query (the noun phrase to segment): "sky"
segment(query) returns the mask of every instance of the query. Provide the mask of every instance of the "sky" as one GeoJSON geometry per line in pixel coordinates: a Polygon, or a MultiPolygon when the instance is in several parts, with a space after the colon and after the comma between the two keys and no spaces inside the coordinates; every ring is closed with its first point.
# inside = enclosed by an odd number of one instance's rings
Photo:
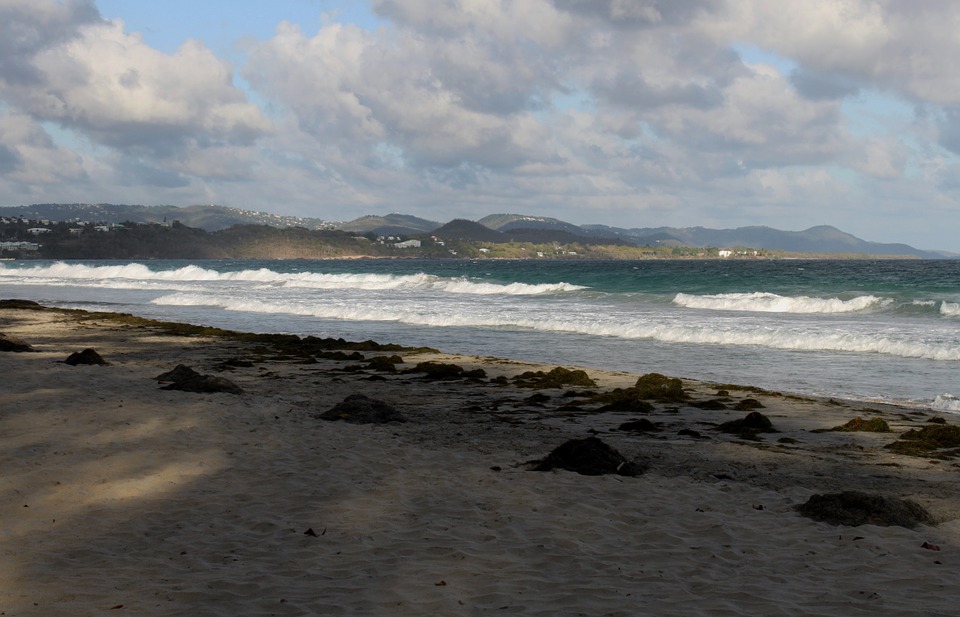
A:
{"type": "Polygon", "coordinates": [[[953,0],[235,0],[0,0],[0,206],[42,203],[209,204],[340,221],[396,211],[438,221],[514,213],[625,227],[734,227],[762,225],[791,231],[829,224],[867,240],[960,252],[960,6],[953,0]]]}

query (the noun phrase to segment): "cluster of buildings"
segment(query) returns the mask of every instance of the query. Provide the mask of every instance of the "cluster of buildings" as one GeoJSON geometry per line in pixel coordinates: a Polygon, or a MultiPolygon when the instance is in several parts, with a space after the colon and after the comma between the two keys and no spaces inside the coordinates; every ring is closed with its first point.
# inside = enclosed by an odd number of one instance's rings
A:
{"type": "MultiPolygon", "coordinates": [[[[17,217],[0,217],[0,226],[4,226],[3,232],[0,236],[0,255],[14,253],[20,254],[25,252],[30,253],[38,251],[41,246],[39,242],[24,238],[25,236],[38,237],[53,233],[58,222],[44,219],[28,220],[17,217]],[[14,226],[12,232],[9,226],[14,226]]],[[[67,230],[70,234],[77,235],[89,231],[106,232],[123,225],[113,224],[93,224],[82,221],[73,223],[67,230]]]]}

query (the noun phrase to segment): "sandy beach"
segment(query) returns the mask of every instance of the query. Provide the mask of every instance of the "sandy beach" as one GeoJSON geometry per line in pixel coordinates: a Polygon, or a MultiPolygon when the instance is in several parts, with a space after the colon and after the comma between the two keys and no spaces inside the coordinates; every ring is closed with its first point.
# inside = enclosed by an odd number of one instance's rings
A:
{"type": "Polygon", "coordinates": [[[602,395],[635,386],[639,375],[584,369],[597,385],[528,388],[516,375],[555,367],[418,350],[296,353],[265,340],[180,333],[164,327],[73,312],[0,307],[0,333],[30,345],[32,351],[0,353],[0,552],[0,615],[222,615],[956,615],[960,600],[960,487],[957,461],[942,449],[918,456],[887,449],[908,431],[958,422],[925,410],[803,397],[751,389],[748,376],[737,386],[682,380],[683,400],[652,400],[650,410],[601,410],[602,395]],[[857,491],[916,502],[933,520],[915,526],[835,525],[805,517],[795,509],[812,495],[857,491]],[[532,470],[529,461],[543,458],[566,441],[595,436],[644,469],[637,477],[532,470]],[[318,417],[356,393],[385,402],[407,421],[359,425],[318,417]],[[243,393],[167,391],[157,377],[179,365],[229,380],[243,393]],[[746,417],[749,408],[768,418],[776,432],[723,432],[720,425],[746,417]],[[412,370],[425,361],[457,366],[474,377],[438,380],[412,370]],[[830,431],[855,419],[884,419],[892,432],[830,431]],[[90,347],[107,365],[67,365],[68,355],[90,347]],[[370,358],[395,355],[395,372],[373,368],[370,358]],[[646,431],[619,428],[640,419],[650,421],[646,431]]]}

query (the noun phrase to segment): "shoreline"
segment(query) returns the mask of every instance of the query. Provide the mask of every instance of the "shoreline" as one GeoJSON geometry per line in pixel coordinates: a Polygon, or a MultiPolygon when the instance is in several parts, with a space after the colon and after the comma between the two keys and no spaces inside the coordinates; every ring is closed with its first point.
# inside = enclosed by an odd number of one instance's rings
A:
{"type": "Polygon", "coordinates": [[[953,573],[960,564],[960,465],[939,450],[912,457],[886,448],[907,431],[930,426],[938,414],[892,405],[808,397],[681,379],[686,399],[650,402],[651,409],[603,410],[596,397],[635,386],[637,374],[585,369],[597,385],[526,388],[515,378],[527,371],[550,372],[555,366],[363,343],[320,351],[282,335],[255,335],[74,310],[13,307],[0,305],[0,332],[32,345],[36,352],[0,353],[6,384],[0,395],[3,486],[0,601],[6,615],[65,615],[124,609],[137,615],[214,614],[504,614],[584,613],[630,615],[646,610],[665,615],[760,614],[947,615],[958,601],[953,573]],[[938,525],[837,527],[800,516],[794,509],[812,495],[855,490],[914,500],[932,514],[938,525]],[[523,463],[543,457],[566,440],[593,435],[647,468],[638,478],[530,471],[523,463]],[[362,426],[316,418],[358,392],[390,404],[406,417],[403,423],[362,426]],[[228,379],[244,389],[241,395],[160,390],[156,377],[180,364],[228,379]],[[720,432],[719,425],[744,417],[746,400],[753,399],[778,432],[748,435],[720,432]],[[422,361],[484,372],[484,377],[432,380],[414,370],[422,361]],[[831,431],[857,417],[886,420],[891,433],[831,431]],[[96,348],[108,366],[69,366],[63,358],[84,348],[96,348]],[[395,372],[371,368],[371,357],[400,355],[395,372]],[[646,419],[656,429],[637,433],[620,425],[646,419]]]}

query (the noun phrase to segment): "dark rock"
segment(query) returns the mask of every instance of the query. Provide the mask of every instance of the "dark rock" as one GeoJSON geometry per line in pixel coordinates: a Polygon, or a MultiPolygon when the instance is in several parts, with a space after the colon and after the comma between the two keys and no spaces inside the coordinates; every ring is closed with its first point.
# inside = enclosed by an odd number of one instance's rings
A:
{"type": "Polygon", "coordinates": [[[704,438],[704,436],[699,432],[695,430],[691,429],[682,429],[677,432],[677,436],[688,436],[699,439],[704,438]]]}
{"type": "Polygon", "coordinates": [[[333,421],[343,421],[354,424],[383,424],[393,422],[406,422],[406,418],[394,407],[386,402],[370,398],[362,394],[355,394],[349,396],[340,403],[316,417],[324,420],[333,421]]]}
{"type": "Polygon", "coordinates": [[[845,491],[838,494],[815,494],[804,504],[796,506],[797,511],[802,515],[813,519],[835,525],[858,526],[864,524],[871,524],[881,526],[897,526],[913,528],[920,524],[934,525],[936,521],[923,507],[913,501],[887,497],[855,491],[845,491]]]}
{"type": "Polygon", "coordinates": [[[655,424],[649,420],[645,419],[639,419],[620,424],[617,429],[623,431],[646,432],[659,432],[661,429],[655,424]]]}
{"type": "Polygon", "coordinates": [[[64,362],[69,365],[73,366],[82,365],[107,365],[108,363],[102,358],[98,352],[91,348],[88,348],[81,351],[70,354],[64,362]]]}
{"type": "Polygon", "coordinates": [[[160,389],[204,393],[215,393],[222,392],[234,394],[242,394],[243,390],[236,384],[222,377],[200,374],[193,369],[181,364],[172,370],[155,377],[158,382],[171,382],[160,389]]]}
{"type": "Polygon", "coordinates": [[[626,476],[638,476],[644,471],[639,463],[629,461],[618,452],[595,436],[586,438],[570,440],[555,449],[545,459],[531,462],[533,471],[547,471],[557,468],[575,472],[584,475],[593,475],[616,474],[626,476]]]}
{"type": "Polygon", "coordinates": [[[36,352],[37,350],[33,349],[31,345],[20,339],[15,337],[10,337],[0,332],[0,352],[36,352]]]}

